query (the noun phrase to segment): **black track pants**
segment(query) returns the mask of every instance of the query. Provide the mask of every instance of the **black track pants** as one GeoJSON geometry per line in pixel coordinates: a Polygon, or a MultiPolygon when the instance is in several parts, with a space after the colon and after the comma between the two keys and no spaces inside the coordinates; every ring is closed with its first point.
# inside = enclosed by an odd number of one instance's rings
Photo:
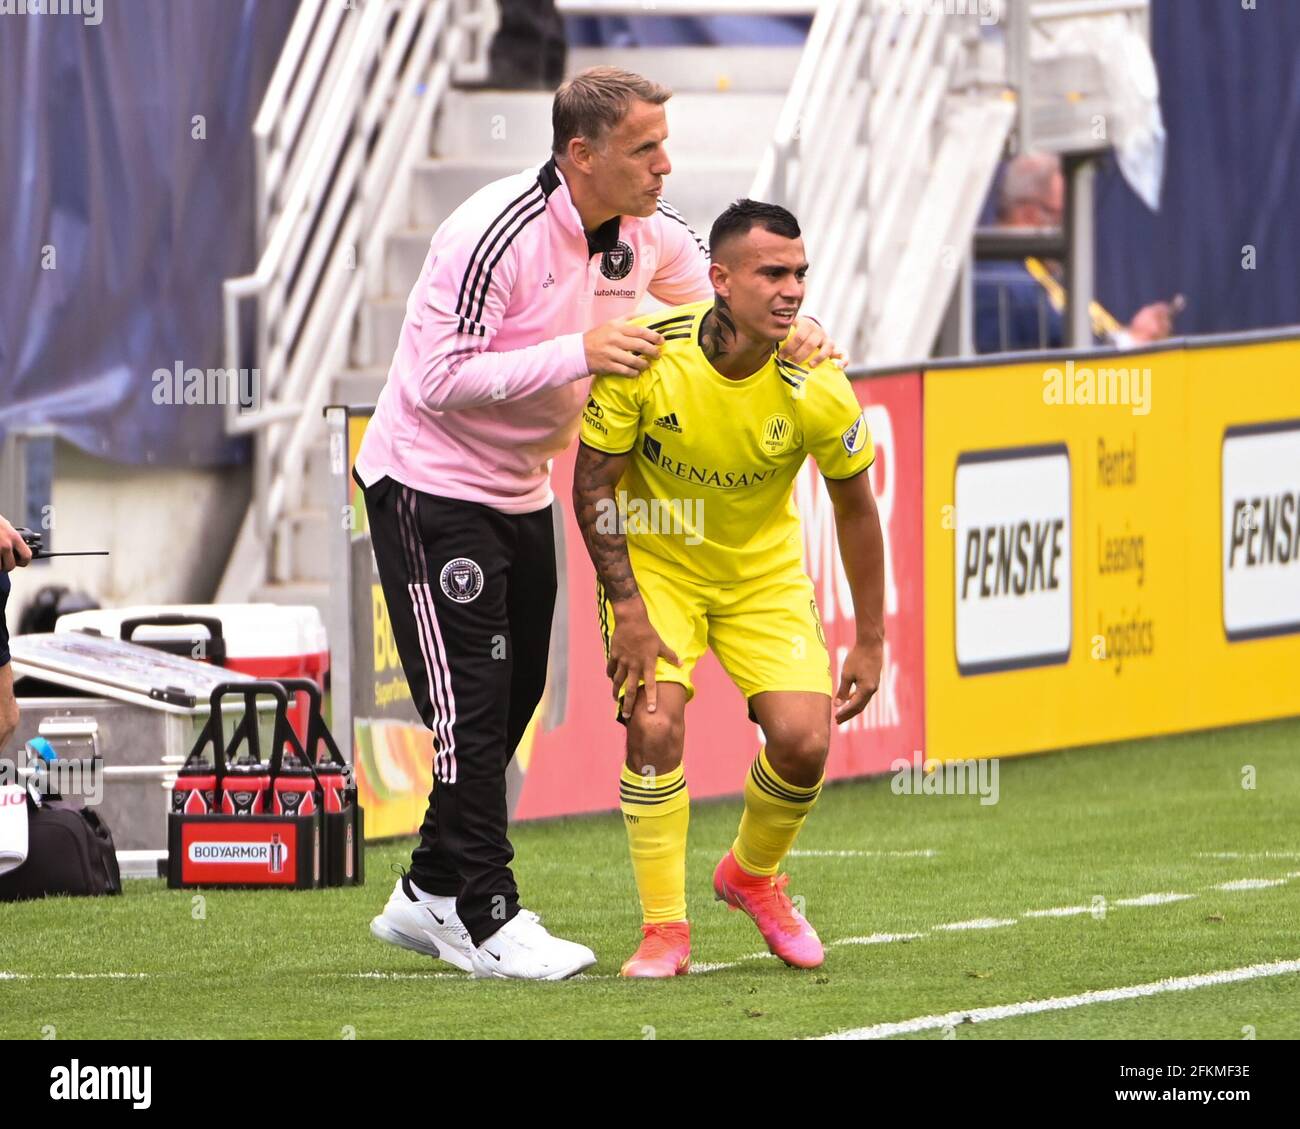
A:
{"type": "Polygon", "coordinates": [[[426,893],[458,897],[458,913],[478,945],[518,912],[518,895],[510,864],[514,854],[507,835],[506,768],[543,693],[556,587],[555,551],[551,509],[513,516],[482,505],[424,494],[385,477],[364,490],[375,555],[395,639],[414,703],[433,736],[435,781],[409,876],[426,893]]]}

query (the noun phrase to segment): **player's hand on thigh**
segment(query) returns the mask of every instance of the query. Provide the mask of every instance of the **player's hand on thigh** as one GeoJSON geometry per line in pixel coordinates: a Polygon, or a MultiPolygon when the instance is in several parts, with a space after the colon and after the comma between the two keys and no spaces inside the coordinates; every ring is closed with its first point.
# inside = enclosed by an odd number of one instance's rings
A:
{"type": "Polygon", "coordinates": [[[647,710],[654,712],[657,707],[656,662],[660,656],[674,665],[681,665],[677,655],[668,647],[650,622],[642,602],[639,607],[631,603],[615,606],[615,626],[610,642],[607,674],[612,680],[614,697],[623,696],[622,717],[631,717],[639,684],[644,680],[647,710]]]}
{"type": "Polygon", "coordinates": [[[842,724],[861,713],[879,687],[883,660],[883,643],[857,644],[849,652],[842,667],[840,680],[833,704],[836,723],[842,724]]]}

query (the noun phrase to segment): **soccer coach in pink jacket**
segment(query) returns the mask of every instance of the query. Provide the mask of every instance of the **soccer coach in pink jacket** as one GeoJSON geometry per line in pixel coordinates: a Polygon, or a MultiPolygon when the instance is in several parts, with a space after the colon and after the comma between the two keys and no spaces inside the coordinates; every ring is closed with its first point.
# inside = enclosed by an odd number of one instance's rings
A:
{"type": "MultiPolygon", "coordinates": [[[[370,928],[379,939],[434,956],[483,978],[561,979],[595,963],[590,948],[549,935],[535,914],[520,909],[508,837],[505,770],[543,693],[556,585],[549,461],[574,441],[592,372],[637,375],[658,354],[659,334],[627,323],[647,291],[668,306],[711,298],[706,248],[678,213],[660,198],[671,167],[665,148],[668,90],[636,74],[599,66],[574,77],[554,95],[552,158],[541,166],[487,185],[467,200],[440,226],[410,297],[396,353],[356,462],[355,475],[364,490],[375,555],[395,638],[414,702],[433,736],[435,783],[411,866],[370,928]]],[[[833,348],[816,322],[802,320],[784,349],[797,361],[820,360],[833,348]]]]}

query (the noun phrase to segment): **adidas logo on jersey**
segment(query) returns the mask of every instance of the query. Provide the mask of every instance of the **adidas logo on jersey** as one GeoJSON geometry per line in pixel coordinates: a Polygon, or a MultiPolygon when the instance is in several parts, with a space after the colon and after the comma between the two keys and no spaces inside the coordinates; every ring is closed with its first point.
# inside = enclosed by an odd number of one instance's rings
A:
{"type": "Polygon", "coordinates": [[[682,433],[683,430],[679,423],[675,412],[671,412],[653,421],[655,426],[671,432],[682,433]]]}

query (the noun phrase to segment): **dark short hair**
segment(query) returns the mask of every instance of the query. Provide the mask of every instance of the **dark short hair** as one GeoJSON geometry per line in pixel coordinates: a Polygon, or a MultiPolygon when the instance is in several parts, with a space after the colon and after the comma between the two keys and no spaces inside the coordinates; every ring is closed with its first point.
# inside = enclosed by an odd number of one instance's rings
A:
{"type": "Polygon", "coordinates": [[[801,237],[801,230],[795,217],[791,212],[779,205],[746,199],[740,199],[733,203],[717,217],[712,226],[709,238],[710,257],[714,257],[718,249],[730,239],[746,235],[756,224],[768,231],[789,239],[795,239],[801,237]]]}
{"type": "Polygon", "coordinates": [[[598,66],[586,69],[563,84],[555,94],[552,109],[553,139],[552,152],[557,157],[565,156],[570,139],[581,137],[596,144],[623,120],[634,102],[641,101],[661,106],[673,95],[670,89],[640,75],[611,66],[598,66]]]}

